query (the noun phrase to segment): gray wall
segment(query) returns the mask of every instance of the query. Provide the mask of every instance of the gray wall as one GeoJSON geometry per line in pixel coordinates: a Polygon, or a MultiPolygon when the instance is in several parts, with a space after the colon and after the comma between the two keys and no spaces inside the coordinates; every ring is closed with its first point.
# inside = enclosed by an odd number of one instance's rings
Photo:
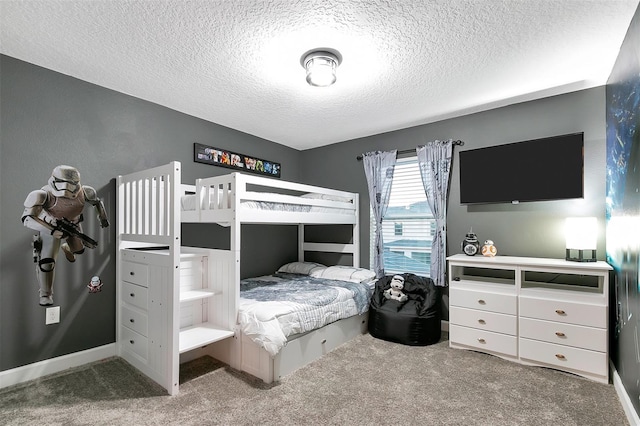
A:
{"type": "MultiPolygon", "coordinates": [[[[193,143],[198,142],[282,163],[282,179],[299,181],[299,151],[239,132],[5,56],[0,57],[0,250],[0,371],[46,359],[111,343],[115,341],[115,176],[176,160],[183,164],[183,181],[189,183],[197,178],[228,173],[228,169],[193,162],[193,143]],[[88,250],[72,265],[59,256],[54,287],[54,303],[61,306],[61,323],[45,326],[45,309],[38,305],[37,286],[31,248],[32,231],[22,226],[20,219],[25,198],[30,192],[46,184],[53,168],[61,163],[79,168],[83,184],[93,186],[103,199],[112,224],[103,231],[99,227],[92,210],[85,208],[85,232],[100,242],[96,250],[88,250]],[[96,273],[105,283],[101,293],[88,294],[86,285],[96,273]]],[[[243,235],[243,258],[253,260],[242,264],[244,276],[268,273],[277,265],[296,258],[295,227],[269,227],[258,232],[250,228],[243,235]]],[[[187,225],[182,238],[189,245],[217,245],[226,238],[224,232],[214,232],[215,225],[205,225],[209,230],[187,225]],[[207,234],[213,234],[212,241],[202,241],[207,234]]]]}
{"type": "Polygon", "coordinates": [[[565,248],[563,229],[564,219],[568,216],[596,216],[599,221],[598,259],[604,259],[605,167],[605,88],[599,87],[591,89],[510,106],[434,123],[345,142],[302,152],[302,162],[315,165],[301,170],[301,178],[308,182],[359,192],[361,196],[361,214],[362,266],[369,266],[369,205],[366,182],[361,162],[356,160],[357,155],[371,150],[412,149],[431,140],[459,139],[465,142],[464,146],[455,148],[451,177],[447,219],[448,254],[459,253],[462,240],[471,227],[481,240],[493,239],[500,255],[564,258],[565,248]],[[522,203],[517,205],[503,204],[464,206],[459,203],[459,182],[458,151],[570,133],[584,132],[585,144],[585,199],[522,203]]]}

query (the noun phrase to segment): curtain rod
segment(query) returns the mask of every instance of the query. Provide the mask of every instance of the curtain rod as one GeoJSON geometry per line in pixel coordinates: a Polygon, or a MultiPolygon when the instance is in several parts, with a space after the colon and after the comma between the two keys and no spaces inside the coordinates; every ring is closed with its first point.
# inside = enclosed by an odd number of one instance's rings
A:
{"type": "MultiPolygon", "coordinates": [[[[401,150],[397,151],[397,154],[402,154],[413,153],[417,150],[413,149],[409,149],[405,150],[401,150]]],[[[462,146],[464,145],[464,141],[460,140],[456,140],[452,142],[454,146],[457,145],[462,146]]],[[[359,161],[361,161],[363,157],[362,155],[359,155],[355,158],[359,161]]]]}

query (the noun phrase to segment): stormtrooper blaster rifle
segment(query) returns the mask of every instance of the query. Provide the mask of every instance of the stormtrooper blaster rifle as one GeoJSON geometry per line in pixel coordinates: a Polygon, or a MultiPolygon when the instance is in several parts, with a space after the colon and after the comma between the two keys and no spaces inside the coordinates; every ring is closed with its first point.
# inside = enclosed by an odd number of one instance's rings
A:
{"type": "Polygon", "coordinates": [[[81,240],[82,244],[87,248],[94,249],[98,246],[98,242],[94,240],[85,234],[79,231],[76,225],[72,222],[65,218],[61,218],[56,221],[56,225],[52,231],[59,231],[66,235],[75,237],[81,240]]]}

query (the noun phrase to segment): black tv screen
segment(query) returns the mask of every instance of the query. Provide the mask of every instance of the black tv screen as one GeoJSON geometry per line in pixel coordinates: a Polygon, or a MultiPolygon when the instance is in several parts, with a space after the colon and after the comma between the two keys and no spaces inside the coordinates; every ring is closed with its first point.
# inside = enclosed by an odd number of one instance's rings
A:
{"type": "Polygon", "coordinates": [[[580,198],[584,196],[583,148],[584,144],[584,133],[571,134],[520,142],[463,151],[459,151],[460,191],[460,204],[495,203],[537,201],[580,198]]]}

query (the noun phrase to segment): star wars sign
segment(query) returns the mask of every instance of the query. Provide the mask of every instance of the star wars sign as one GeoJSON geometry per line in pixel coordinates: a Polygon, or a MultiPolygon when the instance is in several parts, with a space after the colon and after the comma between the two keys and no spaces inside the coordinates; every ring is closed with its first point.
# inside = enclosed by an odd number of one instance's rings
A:
{"type": "Polygon", "coordinates": [[[197,143],[194,143],[194,161],[207,164],[225,167],[241,171],[248,172],[277,177],[281,177],[281,165],[278,163],[249,156],[197,143]]]}

